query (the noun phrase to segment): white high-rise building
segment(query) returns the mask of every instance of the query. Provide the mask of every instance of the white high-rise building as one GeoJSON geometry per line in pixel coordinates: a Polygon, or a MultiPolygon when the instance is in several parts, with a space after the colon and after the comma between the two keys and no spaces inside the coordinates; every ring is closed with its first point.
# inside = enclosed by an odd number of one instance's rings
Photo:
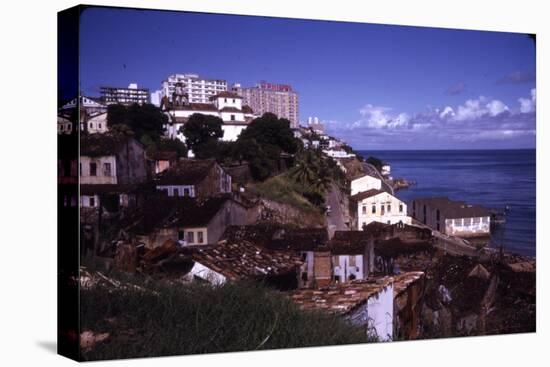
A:
{"type": "Polygon", "coordinates": [[[172,102],[172,97],[177,84],[180,84],[184,92],[187,94],[189,103],[210,103],[210,97],[218,94],[227,91],[227,81],[220,79],[207,79],[201,78],[196,74],[175,74],[169,76],[161,84],[162,97],[167,96],[170,102],[172,102]]]}

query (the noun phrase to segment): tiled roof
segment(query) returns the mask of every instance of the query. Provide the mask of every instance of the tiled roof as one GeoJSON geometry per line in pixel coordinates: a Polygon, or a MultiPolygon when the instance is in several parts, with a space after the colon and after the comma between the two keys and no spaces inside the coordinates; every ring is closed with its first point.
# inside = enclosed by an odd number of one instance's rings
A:
{"type": "Polygon", "coordinates": [[[177,160],[177,152],[175,151],[157,151],[148,155],[150,158],[156,160],[164,160],[173,161],[177,160]]]}
{"type": "Polygon", "coordinates": [[[201,183],[216,165],[215,160],[211,159],[202,160],[196,159],[180,159],[177,163],[161,173],[154,179],[155,184],[160,185],[191,185],[201,183]]]}
{"type": "Polygon", "coordinates": [[[447,219],[471,218],[474,217],[484,217],[489,216],[489,210],[480,205],[470,205],[463,201],[453,201],[446,197],[435,197],[433,198],[425,198],[415,199],[413,200],[421,205],[425,204],[435,209],[439,209],[442,215],[447,219]]]}
{"type": "Polygon", "coordinates": [[[408,272],[393,276],[394,280],[393,287],[394,294],[394,298],[398,296],[406,290],[414,283],[420,279],[424,277],[424,272],[418,271],[411,271],[413,272],[408,272]]]}
{"type": "Polygon", "coordinates": [[[245,240],[259,246],[275,250],[311,251],[318,248],[325,246],[328,240],[328,236],[326,228],[288,228],[281,225],[268,223],[239,226],[229,226],[223,236],[224,239],[237,242],[245,240]]]}
{"type": "Polygon", "coordinates": [[[160,194],[151,196],[140,208],[136,210],[128,217],[121,222],[123,227],[132,232],[140,234],[148,234],[159,228],[184,227],[200,227],[207,226],[212,219],[220,210],[227,200],[232,200],[226,196],[213,197],[203,200],[195,199],[187,197],[170,197],[160,194]]]}
{"type": "Polygon", "coordinates": [[[233,92],[226,91],[222,91],[224,92],[221,92],[216,95],[212,96],[208,99],[213,100],[214,100],[218,98],[237,98],[242,99],[242,97],[237,94],[233,92]]]}
{"type": "Polygon", "coordinates": [[[182,251],[187,254],[195,261],[224,276],[230,280],[236,280],[244,278],[253,278],[262,277],[268,275],[278,275],[296,271],[296,268],[302,264],[300,258],[291,252],[269,250],[254,245],[247,241],[235,242],[222,241],[216,245],[210,246],[197,246],[185,248],[182,251]]]}
{"type": "Polygon", "coordinates": [[[431,253],[435,252],[435,248],[429,240],[416,240],[404,241],[397,237],[386,240],[378,240],[375,244],[375,253],[380,256],[387,258],[394,258],[401,255],[409,255],[417,253],[431,253]]]}
{"type": "Polygon", "coordinates": [[[321,310],[336,314],[348,314],[366,303],[368,299],[382,291],[393,282],[393,277],[386,276],[371,280],[360,280],[332,285],[315,290],[309,289],[299,290],[291,293],[290,297],[301,309],[308,310],[321,310]]]}
{"type": "Polygon", "coordinates": [[[243,113],[243,111],[235,107],[225,107],[221,109],[220,112],[230,112],[243,113]]]}
{"type": "Polygon", "coordinates": [[[207,112],[214,111],[218,111],[218,109],[213,104],[209,103],[191,103],[186,105],[178,106],[173,106],[172,104],[171,109],[173,110],[194,111],[209,111],[207,112]]]}
{"type": "Polygon", "coordinates": [[[373,189],[366,191],[357,193],[357,194],[351,196],[351,199],[358,202],[367,198],[386,192],[386,191],[374,189],[373,189]]]}
{"type": "Polygon", "coordinates": [[[247,105],[243,105],[242,108],[242,112],[246,114],[253,114],[253,111],[251,107],[247,105]]]}

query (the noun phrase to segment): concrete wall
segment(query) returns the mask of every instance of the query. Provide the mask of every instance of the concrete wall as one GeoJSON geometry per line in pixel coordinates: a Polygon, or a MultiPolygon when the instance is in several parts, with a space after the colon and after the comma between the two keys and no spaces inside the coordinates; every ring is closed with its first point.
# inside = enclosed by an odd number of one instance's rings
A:
{"type": "Polygon", "coordinates": [[[141,183],[147,180],[148,176],[148,169],[145,157],[145,151],[143,145],[133,139],[129,139],[127,144],[118,151],[117,158],[117,180],[119,184],[132,184],[141,183]]]}

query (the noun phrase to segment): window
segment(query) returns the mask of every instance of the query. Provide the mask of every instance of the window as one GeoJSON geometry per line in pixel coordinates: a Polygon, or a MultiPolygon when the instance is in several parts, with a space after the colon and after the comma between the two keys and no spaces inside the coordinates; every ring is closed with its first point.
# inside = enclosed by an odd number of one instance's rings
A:
{"type": "Polygon", "coordinates": [[[235,115],[231,114],[230,116],[230,120],[233,121],[235,121],[235,115]]]}
{"type": "Polygon", "coordinates": [[[367,207],[366,206],[362,206],[362,214],[366,214],[367,210],[367,207]]]}
{"type": "Polygon", "coordinates": [[[402,213],[403,211],[403,204],[399,204],[399,212],[402,213]]]}
{"type": "Polygon", "coordinates": [[[391,211],[391,206],[389,203],[387,206],[387,212],[390,213],[391,211]]]}
{"type": "Polygon", "coordinates": [[[173,191],[173,196],[178,197],[179,195],[179,190],[178,188],[174,188],[173,191]]]}
{"type": "Polygon", "coordinates": [[[184,196],[189,196],[190,192],[189,188],[184,188],[183,192],[184,194],[184,196]]]}
{"type": "Polygon", "coordinates": [[[376,212],[376,205],[372,205],[372,213],[375,214],[376,212]]]}
{"type": "Polygon", "coordinates": [[[89,206],[91,207],[95,207],[95,198],[94,196],[90,196],[88,200],[89,202],[89,206]]]}
{"type": "Polygon", "coordinates": [[[93,128],[93,122],[92,124],[90,121],[89,126],[90,129],[93,128]]]}
{"type": "Polygon", "coordinates": [[[184,232],[185,231],[182,230],[178,231],[178,240],[184,240],[185,236],[184,238],[184,232]]]}
{"type": "Polygon", "coordinates": [[[382,216],[385,215],[385,208],[384,204],[379,205],[381,206],[381,214],[382,216]]]}
{"type": "Polygon", "coordinates": [[[203,238],[203,233],[204,232],[200,231],[196,233],[198,234],[198,243],[203,243],[204,239],[203,238]]]}
{"type": "Polygon", "coordinates": [[[103,166],[104,176],[111,176],[112,174],[111,167],[111,163],[104,163],[103,166]]]}
{"type": "Polygon", "coordinates": [[[236,100],[234,99],[231,101],[234,103],[236,103],[236,100]]]}
{"type": "Polygon", "coordinates": [[[97,174],[97,164],[95,162],[91,162],[89,166],[90,166],[90,176],[96,176],[97,174]]]}
{"type": "Polygon", "coordinates": [[[224,102],[227,102],[227,98],[224,98],[224,102]]]}
{"type": "Polygon", "coordinates": [[[187,233],[187,240],[189,243],[193,243],[194,241],[194,232],[190,231],[188,232],[187,233]]]}
{"type": "Polygon", "coordinates": [[[102,124],[100,123],[98,123],[98,128],[101,129],[102,128],[102,124]]]}

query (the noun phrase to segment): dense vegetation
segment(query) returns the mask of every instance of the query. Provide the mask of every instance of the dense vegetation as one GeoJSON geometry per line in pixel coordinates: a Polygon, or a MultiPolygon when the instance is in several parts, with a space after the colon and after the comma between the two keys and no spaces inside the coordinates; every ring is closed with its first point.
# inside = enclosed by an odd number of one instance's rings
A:
{"type": "Polygon", "coordinates": [[[187,146],[179,140],[167,139],[163,136],[165,131],[164,125],[168,122],[168,117],[157,107],[151,104],[147,104],[141,105],[135,104],[128,106],[117,104],[108,105],[107,116],[107,123],[111,132],[117,134],[121,134],[127,136],[131,136],[135,138],[145,145],[147,152],[150,154],[160,150],[169,150],[176,151],[179,156],[186,156],[187,152],[187,146]]]}
{"type": "Polygon", "coordinates": [[[269,177],[277,170],[282,153],[294,154],[300,145],[298,140],[294,138],[289,121],[285,119],[279,119],[275,114],[267,113],[262,116],[253,120],[241,134],[236,142],[225,142],[220,140],[223,136],[222,126],[223,122],[219,117],[193,114],[182,128],[181,132],[185,135],[188,146],[192,149],[197,158],[215,158],[218,162],[227,164],[249,162],[251,173],[254,179],[262,181],[269,177]]]}
{"type": "Polygon", "coordinates": [[[369,156],[366,161],[368,163],[372,165],[380,172],[382,171],[382,167],[384,164],[384,163],[381,159],[371,156],[369,156]]]}
{"type": "Polygon", "coordinates": [[[304,312],[280,292],[268,289],[260,284],[248,283],[230,283],[217,287],[199,283],[183,284],[142,283],[139,288],[126,287],[116,288],[101,285],[81,290],[80,300],[82,332],[89,330],[95,333],[109,333],[108,339],[83,352],[84,360],[127,358],[253,350],[361,343],[369,341],[364,330],[349,324],[342,318],[316,312],[304,312]]]}

